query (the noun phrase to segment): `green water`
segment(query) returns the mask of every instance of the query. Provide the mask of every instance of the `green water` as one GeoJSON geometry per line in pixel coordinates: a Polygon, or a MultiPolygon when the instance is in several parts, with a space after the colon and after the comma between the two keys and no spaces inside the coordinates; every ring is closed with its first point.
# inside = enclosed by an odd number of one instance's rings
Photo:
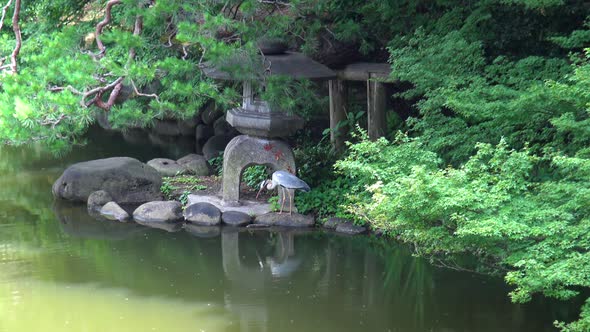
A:
{"type": "Polygon", "coordinates": [[[553,331],[552,322],[556,319],[573,319],[576,313],[567,306],[538,299],[526,305],[512,305],[507,297],[508,289],[500,279],[434,267],[424,260],[413,258],[401,245],[381,243],[367,237],[345,237],[317,232],[238,231],[226,228],[208,238],[199,237],[184,231],[172,233],[131,224],[121,224],[96,221],[88,216],[84,207],[55,203],[50,193],[50,186],[67,165],[77,161],[120,155],[130,155],[145,161],[151,158],[182,153],[139,142],[135,145],[125,143],[119,135],[101,133],[90,137],[94,142],[57,160],[36,149],[3,148],[0,152],[0,332],[69,331],[227,331],[445,331],[553,331]]]}

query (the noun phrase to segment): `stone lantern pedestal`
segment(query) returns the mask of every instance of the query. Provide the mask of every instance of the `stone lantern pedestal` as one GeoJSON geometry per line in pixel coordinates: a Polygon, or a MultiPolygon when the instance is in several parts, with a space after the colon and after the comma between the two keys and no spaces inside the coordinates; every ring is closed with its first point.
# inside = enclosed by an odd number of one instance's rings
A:
{"type": "MultiPolygon", "coordinates": [[[[279,170],[287,170],[295,175],[296,167],[293,152],[289,145],[278,137],[287,137],[303,127],[303,120],[297,116],[274,112],[270,112],[264,102],[260,102],[266,110],[249,110],[241,108],[229,110],[225,119],[243,135],[235,137],[227,146],[224,153],[222,188],[222,195],[223,203],[230,206],[238,206],[240,198],[240,184],[243,171],[248,167],[254,165],[265,165],[273,172],[279,170]]],[[[282,191],[279,191],[279,199],[283,200],[282,191]]],[[[291,197],[294,197],[294,191],[290,191],[291,197]]]]}

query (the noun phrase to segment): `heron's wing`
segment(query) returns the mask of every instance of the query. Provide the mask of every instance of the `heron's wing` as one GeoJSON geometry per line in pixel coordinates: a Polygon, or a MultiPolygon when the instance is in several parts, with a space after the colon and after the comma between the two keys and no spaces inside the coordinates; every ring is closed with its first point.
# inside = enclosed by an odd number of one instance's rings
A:
{"type": "Polygon", "coordinates": [[[302,190],[307,192],[311,190],[308,184],[294,175],[286,171],[281,170],[273,173],[272,180],[282,186],[289,189],[297,189],[302,190]]]}

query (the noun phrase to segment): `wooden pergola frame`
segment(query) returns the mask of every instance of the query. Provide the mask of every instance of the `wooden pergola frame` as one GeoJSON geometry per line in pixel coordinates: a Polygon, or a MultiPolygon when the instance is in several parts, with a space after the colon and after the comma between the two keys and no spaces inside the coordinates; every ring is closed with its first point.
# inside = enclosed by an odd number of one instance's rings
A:
{"type": "Polygon", "coordinates": [[[391,69],[389,64],[385,63],[353,63],[338,71],[337,72],[337,78],[329,81],[330,113],[331,143],[335,149],[341,149],[344,145],[345,134],[343,128],[337,129],[338,122],[346,120],[348,87],[346,81],[367,81],[367,105],[368,127],[368,134],[371,139],[376,139],[385,135],[386,127],[386,108],[388,96],[387,97],[385,86],[390,80],[391,69]]]}

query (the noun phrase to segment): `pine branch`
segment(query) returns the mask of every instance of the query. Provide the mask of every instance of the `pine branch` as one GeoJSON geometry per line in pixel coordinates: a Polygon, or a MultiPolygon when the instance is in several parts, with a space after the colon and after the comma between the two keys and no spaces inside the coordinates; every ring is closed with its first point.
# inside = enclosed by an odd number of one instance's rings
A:
{"type": "Polygon", "coordinates": [[[100,38],[100,37],[105,26],[109,24],[112,18],[112,7],[116,5],[123,3],[121,0],[108,0],[105,11],[105,16],[103,20],[99,22],[96,26],[95,33],[95,39],[98,47],[100,51],[97,57],[103,57],[106,52],[106,48],[100,38]]]}

